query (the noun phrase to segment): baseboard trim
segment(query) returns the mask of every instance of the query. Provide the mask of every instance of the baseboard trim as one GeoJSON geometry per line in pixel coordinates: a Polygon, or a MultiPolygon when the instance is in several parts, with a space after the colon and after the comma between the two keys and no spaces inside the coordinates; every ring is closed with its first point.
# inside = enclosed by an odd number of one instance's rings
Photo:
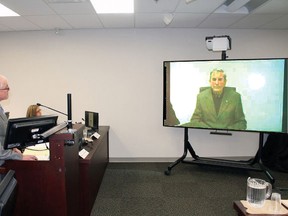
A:
{"type": "MultiPolygon", "coordinates": [[[[124,162],[122,163],[127,163],[132,162],[130,163],[145,162],[174,162],[180,158],[143,158],[139,157],[135,158],[124,158],[110,157],[109,160],[109,162],[114,163],[119,163],[124,162]]],[[[235,157],[212,157],[216,159],[234,160],[248,160],[254,157],[254,156],[239,156],[235,157]]],[[[189,160],[189,156],[187,159],[189,160]]],[[[190,157],[191,159],[193,158],[191,157],[190,157]]]]}
{"type": "Polygon", "coordinates": [[[129,163],[129,162],[133,163],[140,162],[173,162],[179,158],[109,158],[109,162],[118,162],[116,163],[122,162],[129,163]]]}

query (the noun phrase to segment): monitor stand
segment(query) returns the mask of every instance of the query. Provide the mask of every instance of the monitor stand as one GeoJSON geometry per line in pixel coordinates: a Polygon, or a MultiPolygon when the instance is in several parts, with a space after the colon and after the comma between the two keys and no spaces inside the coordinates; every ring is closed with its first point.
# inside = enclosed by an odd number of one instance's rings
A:
{"type": "Polygon", "coordinates": [[[98,131],[97,129],[94,129],[90,127],[85,127],[84,131],[82,132],[84,133],[83,136],[85,138],[90,138],[94,133],[98,131]]]}
{"type": "Polygon", "coordinates": [[[184,163],[194,164],[199,165],[203,165],[216,166],[243,169],[247,170],[264,172],[268,178],[270,183],[274,184],[275,180],[273,176],[269,173],[269,171],[265,169],[261,162],[261,153],[263,146],[264,141],[263,136],[264,138],[264,133],[260,132],[259,137],[259,146],[255,156],[249,160],[243,161],[228,160],[222,159],[209,158],[199,157],[195,152],[193,148],[189,142],[188,133],[188,128],[184,128],[184,151],[182,156],[174,162],[168,166],[167,170],[165,170],[165,175],[170,175],[172,168],[174,167],[181,162],[184,163]],[[191,160],[187,160],[186,158],[188,151],[189,151],[193,159],[191,160]]]}
{"type": "Polygon", "coordinates": [[[95,133],[97,131],[91,128],[90,128],[88,129],[87,130],[87,136],[89,136],[89,137],[95,133]]]}

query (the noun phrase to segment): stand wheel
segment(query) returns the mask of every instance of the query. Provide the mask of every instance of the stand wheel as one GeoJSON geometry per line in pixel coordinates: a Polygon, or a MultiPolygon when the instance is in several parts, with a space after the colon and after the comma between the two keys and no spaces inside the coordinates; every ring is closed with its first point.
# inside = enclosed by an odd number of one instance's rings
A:
{"type": "Polygon", "coordinates": [[[165,170],[164,174],[165,172],[165,175],[170,175],[171,171],[172,170],[166,169],[168,170],[165,170]]]}

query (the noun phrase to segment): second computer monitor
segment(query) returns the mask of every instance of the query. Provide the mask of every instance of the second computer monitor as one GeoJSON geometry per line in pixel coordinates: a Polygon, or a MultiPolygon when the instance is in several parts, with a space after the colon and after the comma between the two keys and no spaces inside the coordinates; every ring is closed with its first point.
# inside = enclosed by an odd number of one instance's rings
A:
{"type": "Polygon", "coordinates": [[[89,111],[85,111],[85,126],[94,130],[97,130],[99,127],[99,114],[95,112],[89,111]]]}

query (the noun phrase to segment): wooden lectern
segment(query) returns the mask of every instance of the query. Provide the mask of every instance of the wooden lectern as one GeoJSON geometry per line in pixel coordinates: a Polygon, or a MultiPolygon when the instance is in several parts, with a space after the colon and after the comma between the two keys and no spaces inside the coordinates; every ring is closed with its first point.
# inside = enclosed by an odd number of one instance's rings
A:
{"type": "Polygon", "coordinates": [[[15,211],[15,216],[53,216],[79,216],[80,207],[79,200],[80,195],[79,188],[79,158],[78,153],[83,134],[84,125],[78,124],[73,125],[73,133],[69,133],[66,128],[49,138],[50,146],[50,161],[18,161],[14,160],[6,161],[4,165],[7,170],[11,169],[15,171],[15,178],[17,179],[18,187],[15,211]]]}
{"type": "Polygon", "coordinates": [[[15,216],[68,216],[89,216],[93,207],[106,167],[109,161],[109,126],[100,126],[97,132],[101,135],[98,139],[82,147],[89,152],[88,156],[84,159],[79,158],[78,154],[79,150],[79,146],[82,141],[83,135],[84,125],[78,124],[73,125],[73,133],[68,133],[67,128],[53,135],[49,138],[50,146],[50,161],[18,161],[14,160],[6,161],[4,165],[7,170],[11,169],[15,171],[15,177],[18,183],[17,197],[15,211],[15,216]]]}
{"type": "Polygon", "coordinates": [[[80,171],[80,214],[78,215],[85,216],[90,216],[91,211],[92,209],[105,172],[107,165],[109,161],[109,126],[100,126],[97,131],[100,136],[98,139],[93,140],[93,142],[86,145],[87,146],[82,147],[89,152],[88,156],[84,159],[79,159],[80,171]]]}

